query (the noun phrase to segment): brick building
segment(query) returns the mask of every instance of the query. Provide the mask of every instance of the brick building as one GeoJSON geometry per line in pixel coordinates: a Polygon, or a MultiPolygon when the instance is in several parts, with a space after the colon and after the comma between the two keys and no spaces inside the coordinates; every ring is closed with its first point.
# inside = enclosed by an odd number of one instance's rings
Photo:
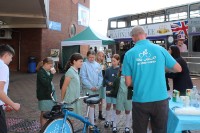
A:
{"type": "MultiPolygon", "coordinates": [[[[10,65],[10,68],[13,72],[18,70],[26,72],[28,69],[28,57],[32,56],[36,57],[37,62],[41,60],[50,55],[51,49],[61,49],[60,44],[63,39],[69,38],[85,29],[85,26],[80,25],[80,21],[78,24],[78,9],[79,5],[80,5],[89,9],[90,0],[35,0],[31,2],[24,0],[18,0],[14,1],[10,0],[0,1],[0,31],[4,30],[5,32],[9,31],[10,37],[4,37],[4,35],[1,35],[0,40],[0,44],[9,44],[15,49],[16,53],[10,65]]],[[[86,52],[90,46],[80,46],[80,51],[84,56],[86,52]]]]}

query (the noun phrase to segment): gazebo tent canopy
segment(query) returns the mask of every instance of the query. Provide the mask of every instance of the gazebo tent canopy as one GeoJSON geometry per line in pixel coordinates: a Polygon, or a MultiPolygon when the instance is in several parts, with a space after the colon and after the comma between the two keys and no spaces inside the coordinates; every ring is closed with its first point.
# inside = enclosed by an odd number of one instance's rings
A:
{"type": "Polygon", "coordinates": [[[102,35],[96,32],[89,27],[86,28],[86,29],[75,36],[71,38],[65,40],[61,42],[61,46],[66,46],[81,45],[106,45],[115,44],[115,41],[112,39],[102,35]]]}

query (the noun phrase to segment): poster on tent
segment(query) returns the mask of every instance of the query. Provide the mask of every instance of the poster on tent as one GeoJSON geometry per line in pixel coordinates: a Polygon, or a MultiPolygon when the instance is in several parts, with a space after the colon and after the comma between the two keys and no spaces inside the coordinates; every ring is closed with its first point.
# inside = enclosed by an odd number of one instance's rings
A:
{"type": "Polygon", "coordinates": [[[78,24],[84,26],[88,27],[89,25],[89,15],[90,13],[89,8],[86,7],[80,4],[78,4],[78,24]]]}

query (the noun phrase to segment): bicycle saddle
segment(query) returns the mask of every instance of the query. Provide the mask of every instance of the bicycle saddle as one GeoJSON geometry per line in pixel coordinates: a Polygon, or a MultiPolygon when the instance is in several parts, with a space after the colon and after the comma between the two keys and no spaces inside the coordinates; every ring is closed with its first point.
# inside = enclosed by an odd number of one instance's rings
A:
{"type": "Polygon", "coordinates": [[[85,98],[84,101],[86,104],[98,104],[100,102],[100,98],[97,96],[98,97],[93,97],[85,98]]]}

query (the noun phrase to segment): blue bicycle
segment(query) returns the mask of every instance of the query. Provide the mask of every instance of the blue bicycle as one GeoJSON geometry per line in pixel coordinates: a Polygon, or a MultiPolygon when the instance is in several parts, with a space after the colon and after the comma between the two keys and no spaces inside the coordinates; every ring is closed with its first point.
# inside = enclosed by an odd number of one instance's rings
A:
{"type": "Polygon", "coordinates": [[[98,95],[89,95],[91,96],[86,96],[80,97],[76,99],[70,103],[60,102],[56,102],[52,95],[52,99],[56,104],[52,109],[51,111],[44,114],[44,118],[49,119],[45,125],[43,127],[40,132],[41,133],[74,133],[73,125],[72,124],[69,118],[69,116],[79,120],[84,123],[83,129],[81,129],[82,131],[82,133],[86,133],[89,129],[88,127],[89,127],[93,130],[89,130],[91,131],[94,133],[99,133],[100,131],[96,126],[90,123],[88,118],[89,110],[91,104],[98,104],[100,101],[100,99],[98,95]],[[81,116],[73,112],[72,113],[73,108],[68,108],[67,106],[71,105],[79,100],[82,98],[87,105],[87,112],[86,117],[81,116]]]}

